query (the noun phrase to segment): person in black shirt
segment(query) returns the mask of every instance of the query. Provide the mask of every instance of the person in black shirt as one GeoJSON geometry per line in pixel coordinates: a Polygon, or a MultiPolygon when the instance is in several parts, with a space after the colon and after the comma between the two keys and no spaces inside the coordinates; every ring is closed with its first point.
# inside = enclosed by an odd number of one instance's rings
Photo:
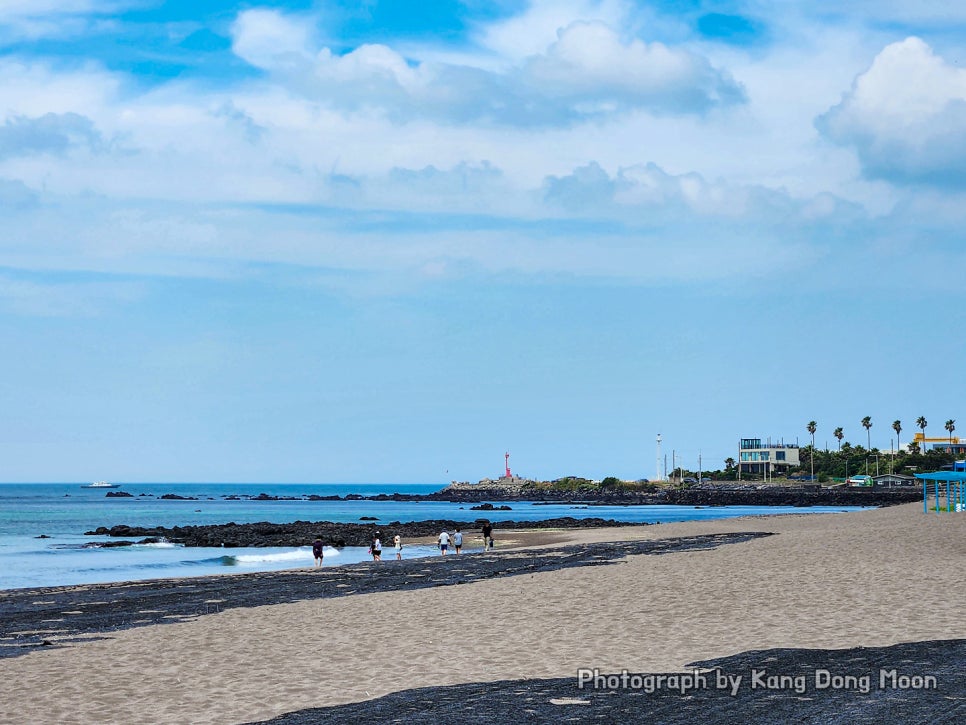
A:
{"type": "Polygon", "coordinates": [[[323,543],[321,538],[317,537],[313,543],[313,554],[315,561],[315,566],[320,568],[323,564],[323,558],[324,554],[323,549],[323,543]]]}
{"type": "Polygon", "coordinates": [[[482,529],[483,541],[484,545],[483,547],[484,551],[493,548],[492,524],[488,521],[483,524],[482,529]]]}

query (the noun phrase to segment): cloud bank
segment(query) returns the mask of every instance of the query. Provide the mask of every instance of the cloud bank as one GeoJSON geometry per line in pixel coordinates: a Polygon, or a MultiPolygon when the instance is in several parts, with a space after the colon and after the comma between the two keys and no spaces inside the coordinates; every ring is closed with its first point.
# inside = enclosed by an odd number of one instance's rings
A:
{"type": "Polygon", "coordinates": [[[304,23],[276,11],[260,9],[242,12],[233,27],[233,51],[247,62],[271,74],[290,87],[334,109],[379,109],[398,121],[426,118],[449,123],[489,122],[525,126],[569,124],[632,110],[644,110],[658,114],[703,114],[713,108],[743,103],[743,89],[727,72],[714,67],[706,58],[688,50],[634,39],[623,41],[615,30],[601,22],[574,22],[560,28],[551,45],[500,72],[476,66],[413,60],[386,45],[366,44],[340,55],[325,47],[313,53],[304,23]]]}
{"type": "Polygon", "coordinates": [[[867,175],[900,183],[920,183],[966,187],[966,71],[943,60],[920,38],[910,37],[901,42],[890,44],[879,53],[868,70],[859,76],[841,102],[817,120],[818,128],[833,141],[855,149],[867,175]]]}

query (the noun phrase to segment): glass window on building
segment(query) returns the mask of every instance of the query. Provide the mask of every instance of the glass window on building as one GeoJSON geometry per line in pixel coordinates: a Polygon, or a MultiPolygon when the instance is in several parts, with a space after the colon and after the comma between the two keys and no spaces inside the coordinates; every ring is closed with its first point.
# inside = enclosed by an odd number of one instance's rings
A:
{"type": "Polygon", "coordinates": [[[785,451],[776,451],[776,461],[785,461],[786,459],[786,455],[785,451]]]}

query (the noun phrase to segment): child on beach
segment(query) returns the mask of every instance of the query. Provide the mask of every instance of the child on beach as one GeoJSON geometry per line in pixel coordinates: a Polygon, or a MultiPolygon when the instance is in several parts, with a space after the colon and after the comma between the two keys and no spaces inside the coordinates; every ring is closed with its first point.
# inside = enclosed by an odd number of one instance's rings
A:
{"type": "Polygon", "coordinates": [[[400,535],[396,534],[393,539],[396,557],[397,560],[401,560],[401,551],[402,547],[400,535]]]}
{"type": "Polygon", "coordinates": [[[447,551],[450,539],[448,532],[442,531],[438,538],[438,545],[441,551],[441,555],[445,556],[447,551]]]}
{"type": "Polygon", "coordinates": [[[313,543],[313,554],[315,561],[315,567],[322,567],[324,554],[323,549],[323,543],[321,537],[317,537],[313,543]]]}
{"type": "Polygon", "coordinates": [[[456,554],[460,554],[462,546],[463,540],[463,536],[461,532],[459,527],[456,527],[455,532],[452,538],[456,554]]]}

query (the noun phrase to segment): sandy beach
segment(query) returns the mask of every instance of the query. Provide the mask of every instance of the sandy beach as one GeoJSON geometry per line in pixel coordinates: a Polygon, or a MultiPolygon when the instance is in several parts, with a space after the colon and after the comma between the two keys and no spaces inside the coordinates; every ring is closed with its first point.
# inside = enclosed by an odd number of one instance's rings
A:
{"type": "MultiPolygon", "coordinates": [[[[689,663],[770,648],[840,649],[966,638],[961,602],[966,586],[966,514],[923,514],[921,505],[910,504],[865,512],[689,522],[646,527],[549,532],[518,532],[500,538],[495,558],[515,550],[511,546],[553,547],[565,543],[644,540],[741,532],[768,532],[777,534],[705,550],[633,555],[611,563],[502,577],[462,584],[272,604],[271,576],[265,576],[264,606],[229,609],[179,622],[128,629],[0,660],[0,721],[46,723],[241,723],[268,719],[293,711],[362,701],[413,688],[535,678],[575,678],[579,668],[598,668],[604,672],[685,672],[689,663]]],[[[456,556],[432,559],[432,566],[457,566],[456,556]]]]}

